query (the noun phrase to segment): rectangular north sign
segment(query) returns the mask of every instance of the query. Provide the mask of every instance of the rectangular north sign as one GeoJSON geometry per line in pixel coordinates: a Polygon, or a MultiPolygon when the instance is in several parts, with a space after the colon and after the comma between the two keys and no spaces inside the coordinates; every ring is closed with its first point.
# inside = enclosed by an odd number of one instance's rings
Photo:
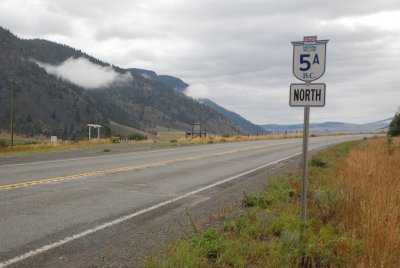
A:
{"type": "Polygon", "coordinates": [[[321,107],[325,106],[326,88],[326,84],[322,83],[314,83],[310,84],[290,84],[290,98],[289,105],[293,107],[303,107],[307,106],[312,107],[321,107]]]}

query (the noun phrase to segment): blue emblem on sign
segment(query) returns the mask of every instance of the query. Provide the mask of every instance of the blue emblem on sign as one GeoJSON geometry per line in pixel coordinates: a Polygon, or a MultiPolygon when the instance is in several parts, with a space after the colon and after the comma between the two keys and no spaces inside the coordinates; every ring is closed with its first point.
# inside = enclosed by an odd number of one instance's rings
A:
{"type": "Polygon", "coordinates": [[[305,36],[303,42],[304,40],[303,49],[306,52],[311,52],[316,51],[317,41],[317,36],[305,36]]]}

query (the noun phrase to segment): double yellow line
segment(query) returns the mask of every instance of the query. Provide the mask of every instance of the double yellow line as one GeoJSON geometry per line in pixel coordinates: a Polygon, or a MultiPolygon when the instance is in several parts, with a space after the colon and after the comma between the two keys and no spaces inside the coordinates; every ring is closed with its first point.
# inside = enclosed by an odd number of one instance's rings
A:
{"type": "Polygon", "coordinates": [[[83,173],[65,176],[61,176],[52,178],[36,180],[11,184],[4,185],[0,185],[0,190],[7,190],[30,186],[56,182],[72,180],[97,176],[122,172],[130,171],[171,164],[201,159],[226,155],[259,149],[265,148],[266,147],[277,146],[290,143],[281,143],[279,144],[267,145],[247,148],[239,150],[235,150],[217,153],[201,155],[162,161],[144,164],[132,165],[124,167],[109,169],[83,173]]]}

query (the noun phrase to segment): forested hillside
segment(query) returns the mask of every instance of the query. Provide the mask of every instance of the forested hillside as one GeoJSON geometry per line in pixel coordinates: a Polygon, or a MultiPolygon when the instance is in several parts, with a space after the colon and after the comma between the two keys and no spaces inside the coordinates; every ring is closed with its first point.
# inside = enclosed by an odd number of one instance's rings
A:
{"type": "MultiPolygon", "coordinates": [[[[6,30],[0,28],[0,97],[1,101],[0,110],[0,127],[2,131],[8,131],[10,124],[11,91],[12,81],[14,81],[15,97],[15,129],[16,133],[32,136],[36,134],[53,135],[57,135],[64,138],[75,138],[79,137],[86,123],[91,121],[104,123],[105,119],[102,114],[98,112],[89,94],[82,88],[71,83],[61,80],[53,75],[49,75],[45,70],[30,60],[33,56],[47,53],[31,52],[36,50],[34,45],[28,45],[26,40],[22,41],[6,30]]],[[[47,56],[47,58],[53,62],[57,60],[55,56],[47,56]]],[[[75,52],[71,48],[69,52],[75,52]]],[[[60,48],[65,48],[65,46],[60,46],[60,48]]],[[[31,42],[34,44],[37,40],[31,42]]]]}
{"type": "Polygon", "coordinates": [[[14,36],[10,31],[0,28],[0,96],[1,100],[0,113],[0,131],[9,131],[12,79],[15,83],[15,133],[31,136],[40,134],[49,135],[55,135],[66,139],[78,138],[86,132],[85,127],[87,123],[107,124],[111,120],[115,122],[142,130],[152,130],[156,131],[158,127],[163,127],[188,130],[193,122],[202,121],[208,131],[221,134],[228,133],[235,133],[245,130],[220,114],[169,87],[128,71],[103,62],[71,47],[40,39],[26,40],[14,36]],[[49,74],[40,64],[57,66],[71,58],[75,59],[83,58],[100,67],[106,66],[115,72],[130,78],[123,82],[118,81],[96,88],[88,89],[62,78],[56,74],[49,74]]]}

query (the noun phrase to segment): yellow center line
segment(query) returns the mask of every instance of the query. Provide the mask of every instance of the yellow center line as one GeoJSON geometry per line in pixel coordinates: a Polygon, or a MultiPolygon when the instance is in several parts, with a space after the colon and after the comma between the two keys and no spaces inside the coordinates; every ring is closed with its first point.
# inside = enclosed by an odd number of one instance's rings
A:
{"type": "Polygon", "coordinates": [[[72,180],[97,176],[100,175],[110,174],[129,171],[142,169],[183,162],[197,160],[206,158],[215,157],[232,154],[253,150],[293,143],[296,142],[292,142],[288,143],[282,143],[278,144],[268,145],[253,147],[237,150],[233,150],[224,152],[208,154],[175,159],[143,164],[131,165],[129,166],[110,169],[100,170],[96,171],[77,174],[65,176],[61,176],[52,178],[36,180],[23,182],[12,184],[0,185],[0,190],[7,190],[36,185],[56,182],[72,180]]]}

